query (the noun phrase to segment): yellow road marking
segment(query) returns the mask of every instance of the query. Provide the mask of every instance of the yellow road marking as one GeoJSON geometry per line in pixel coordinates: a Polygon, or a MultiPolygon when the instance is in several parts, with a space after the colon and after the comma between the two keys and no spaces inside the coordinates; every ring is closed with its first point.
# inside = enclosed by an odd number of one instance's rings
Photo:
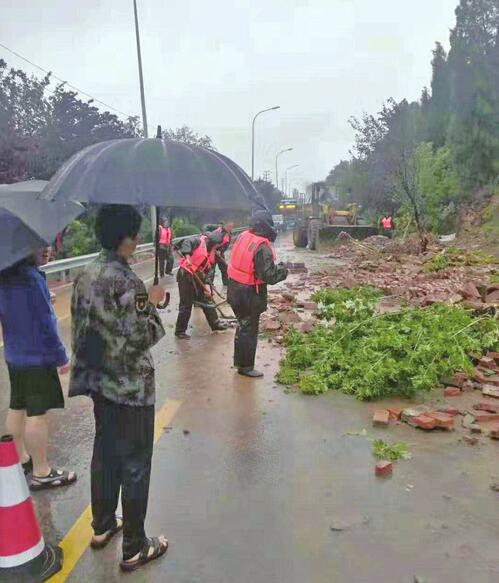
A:
{"type": "MultiPolygon", "coordinates": [[[[63,550],[64,554],[64,558],[62,570],[49,579],[49,583],[63,583],[67,578],[89,545],[93,531],[91,525],[92,518],[91,507],[89,504],[65,536],[59,545],[63,550]]],[[[155,445],[164,432],[164,428],[170,423],[183,402],[176,400],[168,400],[162,408],[155,415],[154,441],[155,445]]]]}

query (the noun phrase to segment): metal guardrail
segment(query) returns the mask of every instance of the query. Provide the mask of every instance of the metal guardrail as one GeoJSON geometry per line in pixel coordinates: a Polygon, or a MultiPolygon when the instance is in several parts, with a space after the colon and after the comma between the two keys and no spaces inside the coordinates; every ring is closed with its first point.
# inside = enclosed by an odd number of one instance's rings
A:
{"type": "MultiPolygon", "coordinates": [[[[61,280],[65,282],[67,272],[71,270],[81,268],[83,267],[98,257],[99,253],[94,253],[85,255],[53,261],[41,267],[41,269],[46,275],[62,274],[61,280]]],[[[145,243],[137,246],[134,256],[137,256],[149,252],[154,252],[154,243],[145,243]]],[[[173,243],[179,243],[183,240],[189,238],[189,236],[184,237],[178,237],[173,239],[173,243]]],[[[233,234],[237,234],[247,229],[249,227],[241,227],[232,231],[233,234]]]]}

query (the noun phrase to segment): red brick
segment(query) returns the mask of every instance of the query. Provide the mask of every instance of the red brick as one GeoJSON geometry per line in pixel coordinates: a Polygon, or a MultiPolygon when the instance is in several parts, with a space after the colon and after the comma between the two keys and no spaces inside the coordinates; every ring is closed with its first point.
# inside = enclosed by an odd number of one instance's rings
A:
{"type": "Polygon", "coordinates": [[[482,357],[479,362],[480,366],[490,369],[494,370],[496,367],[496,363],[494,359],[490,357],[486,356],[487,357],[482,357]]]}
{"type": "Polygon", "coordinates": [[[450,430],[454,428],[454,418],[448,414],[436,412],[428,413],[428,417],[434,419],[436,423],[436,427],[450,430]]]}
{"type": "Polygon", "coordinates": [[[475,368],[473,377],[476,382],[481,383],[485,383],[487,382],[487,378],[483,372],[483,371],[478,368],[475,368]]]}
{"type": "Polygon", "coordinates": [[[411,425],[414,425],[416,427],[427,430],[431,430],[435,428],[437,424],[436,420],[431,417],[427,415],[421,415],[416,417],[411,420],[411,425]]]}
{"type": "Polygon", "coordinates": [[[402,413],[402,409],[396,408],[390,408],[388,409],[389,415],[391,420],[400,420],[402,413]]]}
{"type": "Polygon", "coordinates": [[[495,376],[486,377],[486,379],[485,384],[489,384],[499,387],[499,375],[493,375],[495,376]]]}
{"type": "Polygon", "coordinates": [[[459,388],[455,387],[446,387],[444,391],[444,396],[449,397],[459,396],[461,394],[461,390],[459,388]]]}
{"type": "Polygon", "coordinates": [[[485,384],[482,389],[482,395],[487,396],[495,398],[499,398],[499,387],[498,387],[491,385],[485,384]]]}
{"type": "Polygon", "coordinates": [[[393,466],[392,462],[386,461],[381,461],[376,464],[375,468],[375,472],[376,476],[378,476],[383,477],[392,475],[393,470],[393,466]]]}
{"type": "Polygon", "coordinates": [[[499,290],[495,290],[488,294],[487,294],[486,298],[486,302],[489,303],[499,303],[499,290]]]}
{"type": "Polygon", "coordinates": [[[476,286],[471,282],[467,282],[458,292],[465,298],[469,300],[478,300],[482,298],[476,286]]]}
{"type": "Polygon", "coordinates": [[[475,418],[475,421],[479,423],[486,422],[495,421],[499,421],[499,414],[497,413],[490,413],[483,411],[475,411],[471,413],[475,418]]]}
{"type": "Polygon", "coordinates": [[[454,374],[452,378],[452,382],[455,387],[457,387],[461,388],[466,381],[468,380],[468,375],[465,373],[459,372],[454,374]]]}
{"type": "Polygon", "coordinates": [[[499,365],[499,352],[490,352],[490,350],[487,354],[487,357],[492,358],[493,358],[498,365],[499,365]]]}
{"type": "Polygon", "coordinates": [[[473,409],[476,411],[484,411],[490,413],[498,413],[499,411],[499,405],[498,405],[491,403],[484,402],[480,402],[473,405],[473,409]]]}
{"type": "Polygon", "coordinates": [[[389,411],[387,410],[377,410],[374,412],[373,419],[373,425],[376,426],[384,426],[388,425],[389,421],[389,411]]]}
{"type": "Polygon", "coordinates": [[[438,409],[438,412],[444,413],[453,417],[454,417],[463,413],[458,409],[451,406],[445,406],[438,409]]]}

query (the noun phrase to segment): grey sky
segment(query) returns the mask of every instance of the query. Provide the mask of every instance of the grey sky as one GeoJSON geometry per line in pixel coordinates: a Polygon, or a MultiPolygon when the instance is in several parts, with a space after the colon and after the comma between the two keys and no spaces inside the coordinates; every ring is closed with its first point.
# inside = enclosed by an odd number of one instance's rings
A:
{"type": "MultiPolygon", "coordinates": [[[[250,171],[250,127],[253,112],[279,104],[281,109],[258,118],[255,175],[269,169],[274,177],[275,153],[282,147],[294,147],[294,151],[281,156],[280,168],[300,164],[290,175],[292,184],[321,179],[348,152],[353,136],[348,123],[348,116],[377,111],[386,97],[417,99],[424,85],[428,85],[431,77],[430,59],[435,40],[448,45],[449,29],[455,24],[454,10],[459,0],[239,0],[139,0],[149,126],[177,127],[186,124],[213,137],[216,147],[250,171]]],[[[96,97],[125,112],[140,113],[133,21],[132,0],[2,0],[0,7],[0,41],[96,97]]],[[[0,54],[10,65],[33,69],[0,47],[0,54]]]]}

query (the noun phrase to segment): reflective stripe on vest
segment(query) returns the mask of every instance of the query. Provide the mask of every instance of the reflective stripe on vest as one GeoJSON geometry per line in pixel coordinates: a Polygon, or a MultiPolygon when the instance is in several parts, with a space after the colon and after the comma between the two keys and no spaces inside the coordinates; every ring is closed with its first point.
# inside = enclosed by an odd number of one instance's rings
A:
{"type": "Polygon", "coordinates": [[[204,234],[199,237],[200,242],[190,257],[191,266],[186,266],[186,258],[181,258],[179,262],[179,267],[191,274],[198,271],[207,271],[213,264],[215,257],[214,249],[208,253],[207,246],[207,238],[204,234]]]}
{"type": "Polygon", "coordinates": [[[388,230],[392,229],[392,221],[391,217],[389,218],[383,218],[381,221],[381,222],[383,229],[388,230]]]}
{"type": "Polygon", "coordinates": [[[245,285],[258,285],[266,282],[257,278],[254,272],[254,256],[260,245],[265,244],[270,249],[275,260],[275,252],[269,241],[265,238],[254,234],[249,231],[245,231],[239,236],[234,245],[230,257],[228,268],[228,275],[232,280],[245,285]]]}
{"type": "Polygon", "coordinates": [[[172,237],[172,233],[171,228],[166,228],[160,225],[159,230],[160,228],[159,234],[160,232],[159,243],[162,245],[167,245],[171,244],[172,237]]]}

